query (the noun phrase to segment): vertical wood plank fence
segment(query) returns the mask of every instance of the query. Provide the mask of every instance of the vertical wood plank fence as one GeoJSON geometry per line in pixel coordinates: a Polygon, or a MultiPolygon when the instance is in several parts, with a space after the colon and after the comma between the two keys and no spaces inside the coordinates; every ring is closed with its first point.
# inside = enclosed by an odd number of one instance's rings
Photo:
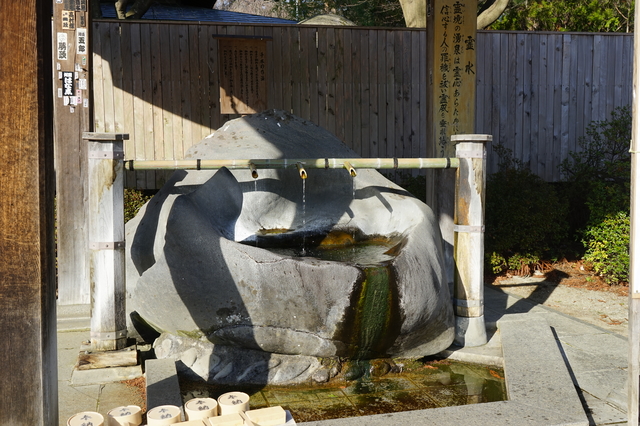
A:
{"type": "MultiPolygon", "coordinates": [[[[478,34],[478,64],[476,122],[476,133],[493,134],[493,144],[500,143],[512,150],[516,157],[547,181],[561,180],[558,165],[570,152],[580,150],[579,139],[585,135],[585,129],[593,119],[599,121],[609,119],[614,108],[632,105],[633,35],[609,33],[565,33],[497,32],[485,31],[478,34]]],[[[497,170],[497,158],[489,152],[488,173],[497,170]]]]}
{"type": "MultiPolygon", "coordinates": [[[[267,39],[268,73],[269,81],[267,107],[286,110],[326,128],[363,157],[427,157],[426,95],[430,72],[426,52],[426,31],[413,29],[342,27],[311,27],[299,25],[224,25],[217,23],[197,23],[149,21],[125,22],[98,20],[94,22],[94,56],[95,132],[130,133],[131,138],[125,145],[126,158],[142,160],[182,159],[187,149],[236,115],[221,115],[218,62],[218,38],[223,37],[263,37],[267,39]]],[[[478,37],[476,132],[495,135],[492,144],[503,144],[535,172],[548,181],[560,180],[558,165],[571,151],[579,149],[578,142],[590,120],[606,120],[615,107],[631,104],[632,35],[614,34],[495,32],[480,31],[478,37]]],[[[167,171],[127,172],[127,187],[158,188],[167,179],[167,171]]],[[[488,174],[496,170],[497,160],[488,145],[488,174]]]]}

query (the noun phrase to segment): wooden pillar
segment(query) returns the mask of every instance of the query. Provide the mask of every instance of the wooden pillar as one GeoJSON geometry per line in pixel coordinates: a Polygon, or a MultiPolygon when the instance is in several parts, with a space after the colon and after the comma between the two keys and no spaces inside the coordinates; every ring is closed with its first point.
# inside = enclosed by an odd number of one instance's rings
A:
{"type": "MultiPolygon", "coordinates": [[[[640,422],[640,308],[640,246],[640,197],[640,106],[636,95],[640,89],[640,39],[637,32],[634,36],[633,100],[631,152],[631,206],[630,214],[631,230],[630,234],[629,307],[628,336],[628,372],[627,395],[628,399],[627,410],[629,426],[638,426],[640,422]]],[[[635,21],[640,23],[640,8],[635,8],[635,21]]]]}
{"type": "MultiPolygon", "coordinates": [[[[430,155],[434,157],[455,157],[455,147],[451,140],[451,135],[462,134],[473,134],[475,130],[476,64],[476,23],[477,1],[465,0],[427,0],[427,28],[430,65],[428,72],[429,85],[428,102],[428,122],[431,127],[431,144],[430,155]]],[[[444,243],[446,268],[449,282],[453,281],[454,268],[453,253],[453,225],[454,203],[455,169],[435,170],[436,179],[431,203],[438,217],[444,243]]]]}
{"type": "Polygon", "coordinates": [[[27,426],[58,425],[57,396],[56,328],[53,211],[54,186],[51,99],[51,38],[50,15],[51,5],[49,1],[0,1],[0,280],[0,328],[2,335],[0,350],[0,425],[27,426]]]}
{"type": "Polygon", "coordinates": [[[454,306],[456,318],[455,344],[467,347],[479,346],[487,343],[487,338],[484,315],[484,213],[486,178],[486,152],[485,143],[493,140],[491,135],[454,135],[451,139],[456,145],[456,155],[459,160],[459,166],[456,172],[454,230],[454,256],[455,264],[454,287],[454,306]]]}
{"type": "Polygon", "coordinates": [[[87,201],[87,149],[86,142],[82,140],[82,133],[92,130],[91,115],[91,62],[89,33],[90,31],[89,0],[53,0],[53,58],[55,69],[53,70],[56,156],[55,160],[57,189],[56,193],[57,211],[57,232],[58,248],[57,252],[58,274],[58,304],[63,305],[90,304],[90,292],[87,244],[87,222],[85,205],[87,201]]]}
{"type": "Polygon", "coordinates": [[[89,194],[88,213],[89,233],[90,275],[91,287],[93,291],[91,319],[91,348],[95,351],[117,350],[126,347],[125,277],[124,208],[124,192],[123,141],[129,138],[127,134],[93,133],[84,133],[83,138],[88,141],[88,178],[89,194]]]}

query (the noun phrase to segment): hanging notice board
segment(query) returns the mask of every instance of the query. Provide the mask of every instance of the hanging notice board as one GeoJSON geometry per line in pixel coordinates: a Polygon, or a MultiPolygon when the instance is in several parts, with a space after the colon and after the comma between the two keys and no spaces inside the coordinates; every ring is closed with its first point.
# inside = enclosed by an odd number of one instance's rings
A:
{"type": "Polygon", "coordinates": [[[220,98],[222,114],[252,114],[266,109],[267,102],[267,69],[266,40],[254,39],[219,39],[219,44],[220,98]]]}

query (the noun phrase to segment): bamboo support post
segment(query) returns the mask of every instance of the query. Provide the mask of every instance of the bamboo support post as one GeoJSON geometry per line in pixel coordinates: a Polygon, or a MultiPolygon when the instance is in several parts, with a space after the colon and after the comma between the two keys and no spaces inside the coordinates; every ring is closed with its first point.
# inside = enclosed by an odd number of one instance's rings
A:
{"type": "Polygon", "coordinates": [[[123,140],[128,139],[128,134],[92,133],[83,133],[83,139],[88,140],[89,218],[89,228],[90,276],[92,293],[91,335],[91,347],[93,351],[119,350],[126,346],[125,280],[124,225],[123,140]]]}
{"type": "Polygon", "coordinates": [[[486,173],[486,152],[485,143],[492,140],[492,135],[455,135],[450,138],[456,145],[456,155],[459,161],[456,178],[454,224],[454,260],[455,264],[454,285],[454,304],[456,319],[455,343],[460,346],[471,347],[487,344],[487,337],[484,316],[484,283],[483,279],[484,251],[484,208],[486,173]]]}

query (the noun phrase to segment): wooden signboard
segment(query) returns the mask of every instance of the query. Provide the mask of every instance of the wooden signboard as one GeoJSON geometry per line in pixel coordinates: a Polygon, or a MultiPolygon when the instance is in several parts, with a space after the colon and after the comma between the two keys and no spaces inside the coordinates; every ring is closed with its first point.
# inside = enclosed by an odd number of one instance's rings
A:
{"type": "Polygon", "coordinates": [[[474,134],[476,74],[476,19],[477,1],[459,0],[434,0],[433,5],[433,71],[433,103],[435,134],[437,145],[436,157],[455,156],[455,148],[450,141],[451,134],[474,134]]]}
{"type": "MultiPolygon", "coordinates": [[[[455,157],[455,145],[451,141],[452,134],[474,134],[476,83],[476,24],[477,2],[469,0],[428,0],[427,6],[428,22],[427,26],[428,42],[429,77],[428,112],[427,120],[431,128],[428,150],[434,157],[455,157]]],[[[449,282],[453,281],[454,274],[453,243],[455,170],[437,170],[427,180],[434,183],[427,188],[427,199],[429,204],[435,207],[444,243],[446,269],[449,282]]]]}
{"type": "Polygon", "coordinates": [[[266,109],[267,102],[267,69],[266,40],[254,39],[219,39],[219,46],[220,96],[221,114],[252,114],[266,109]]]}

